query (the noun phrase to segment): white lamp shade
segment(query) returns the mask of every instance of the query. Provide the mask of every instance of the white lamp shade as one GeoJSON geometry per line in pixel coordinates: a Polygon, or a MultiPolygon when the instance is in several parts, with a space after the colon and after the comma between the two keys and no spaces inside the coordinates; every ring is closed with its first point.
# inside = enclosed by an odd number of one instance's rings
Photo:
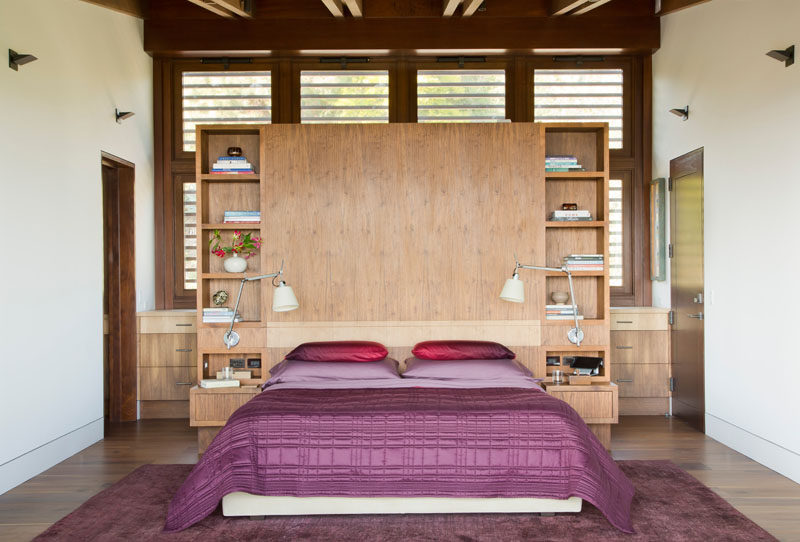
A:
{"type": "Polygon", "coordinates": [[[276,312],[285,312],[297,309],[299,306],[297,299],[291,287],[286,285],[284,282],[280,282],[278,286],[274,289],[272,310],[276,312]]]}
{"type": "Polygon", "coordinates": [[[518,278],[513,277],[508,279],[507,279],[500,295],[500,298],[506,301],[518,303],[524,303],[524,283],[518,278]]]}

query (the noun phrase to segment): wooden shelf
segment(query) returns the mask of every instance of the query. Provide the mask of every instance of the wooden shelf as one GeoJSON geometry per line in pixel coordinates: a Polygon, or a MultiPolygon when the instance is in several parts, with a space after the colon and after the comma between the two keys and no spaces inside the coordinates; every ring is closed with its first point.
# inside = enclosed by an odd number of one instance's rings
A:
{"type": "MultiPolygon", "coordinates": [[[[561,326],[570,327],[574,326],[574,319],[566,320],[549,320],[545,318],[541,321],[542,325],[553,326],[561,326]]],[[[600,318],[592,318],[590,319],[585,319],[579,320],[580,326],[588,326],[608,324],[609,323],[607,320],[600,318]]]]}
{"type": "MultiPolygon", "coordinates": [[[[235,323],[234,329],[239,328],[254,328],[265,327],[264,323],[260,321],[242,321],[235,323]]],[[[226,328],[230,326],[230,322],[202,322],[199,324],[203,327],[212,328],[226,328]]]]}
{"type": "Polygon", "coordinates": [[[256,223],[231,223],[209,224],[202,224],[201,228],[204,230],[213,230],[217,229],[222,230],[260,230],[261,224],[260,222],[256,223]]]}
{"type": "Polygon", "coordinates": [[[203,174],[199,175],[200,180],[205,181],[234,182],[238,181],[245,182],[260,182],[260,175],[256,173],[257,174],[233,174],[229,175],[223,174],[203,174]]]}
{"type": "Polygon", "coordinates": [[[545,180],[562,180],[566,179],[571,180],[585,180],[596,181],[605,179],[605,172],[592,171],[576,172],[549,172],[545,171],[545,180]]]}
{"type": "MultiPolygon", "coordinates": [[[[223,272],[219,273],[200,273],[200,279],[223,279],[240,280],[245,277],[249,273],[232,273],[223,272]]],[[[248,275],[257,275],[261,273],[256,272],[252,272],[248,275]]]]}
{"type": "Polygon", "coordinates": [[[599,345],[589,345],[583,344],[579,347],[573,344],[567,345],[550,345],[540,347],[547,352],[575,352],[586,351],[607,352],[610,350],[609,346],[599,345]]]}
{"type": "Polygon", "coordinates": [[[603,228],[607,226],[607,221],[553,221],[549,220],[545,222],[545,228],[603,228]]]}

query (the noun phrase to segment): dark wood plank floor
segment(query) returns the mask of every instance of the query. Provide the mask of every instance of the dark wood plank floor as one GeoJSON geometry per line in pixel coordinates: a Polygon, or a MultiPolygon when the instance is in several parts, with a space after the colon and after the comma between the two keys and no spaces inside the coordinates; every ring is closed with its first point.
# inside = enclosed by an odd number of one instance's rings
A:
{"type": "MultiPolygon", "coordinates": [[[[155,463],[193,463],[197,460],[195,433],[184,420],[148,420],[139,422],[107,426],[105,439],[16,488],[0,496],[0,540],[29,540],[98,492],[108,487],[142,464],[155,463]]],[[[800,486],[692,429],[678,420],[659,417],[625,417],[612,431],[612,454],[615,459],[670,459],[714,490],[738,509],[781,540],[800,541],[800,486]]]]}

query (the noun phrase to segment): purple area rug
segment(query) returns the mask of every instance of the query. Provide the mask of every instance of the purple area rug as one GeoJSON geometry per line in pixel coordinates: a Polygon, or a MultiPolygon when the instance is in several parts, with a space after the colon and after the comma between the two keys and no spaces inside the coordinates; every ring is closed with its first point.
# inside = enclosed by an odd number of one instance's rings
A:
{"type": "Polygon", "coordinates": [[[637,488],[631,511],[636,534],[627,535],[613,528],[595,507],[584,501],[582,513],[545,517],[523,514],[480,514],[324,516],[273,517],[261,520],[223,518],[220,509],[190,529],[174,534],[162,534],[168,504],[193,465],[147,465],[141,467],[108,489],[95,496],[39,536],[35,540],[137,540],[193,541],[198,540],[273,540],[459,541],[463,542],[535,540],[564,541],[580,540],[737,541],[775,540],[772,536],[741,514],[715,493],[669,461],[620,461],[619,465],[637,488]]]}

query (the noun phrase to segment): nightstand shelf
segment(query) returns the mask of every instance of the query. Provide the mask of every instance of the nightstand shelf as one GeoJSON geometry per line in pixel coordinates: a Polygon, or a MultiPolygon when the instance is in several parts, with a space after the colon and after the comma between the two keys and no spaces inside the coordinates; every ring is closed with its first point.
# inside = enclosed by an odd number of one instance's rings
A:
{"type": "Polygon", "coordinates": [[[586,385],[554,384],[550,382],[540,383],[547,393],[568,403],[583,419],[605,447],[606,449],[610,449],[611,425],[618,423],[618,387],[612,383],[595,383],[586,385]]]}

